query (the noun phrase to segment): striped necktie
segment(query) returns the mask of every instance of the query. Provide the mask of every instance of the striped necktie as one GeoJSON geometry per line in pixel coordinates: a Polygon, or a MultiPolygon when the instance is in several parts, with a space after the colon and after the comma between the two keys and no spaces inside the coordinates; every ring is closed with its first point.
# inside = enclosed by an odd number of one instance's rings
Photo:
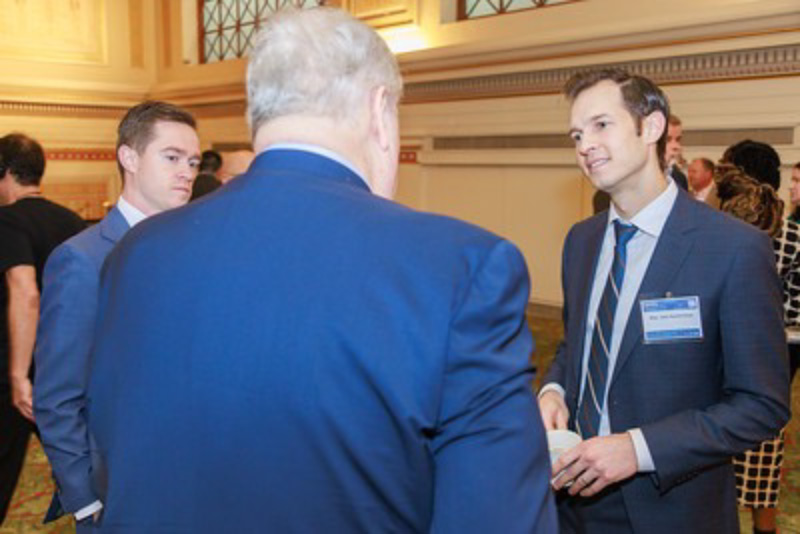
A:
{"type": "Polygon", "coordinates": [[[636,226],[623,223],[617,219],[614,223],[616,241],[612,266],[599,305],[593,331],[587,371],[585,377],[582,398],[579,407],[576,423],[579,432],[585,440],[598,434],[608,375],[608,366],[614,317],[625,273],[626,255],[626,246],[637,230],[636,226]]]}

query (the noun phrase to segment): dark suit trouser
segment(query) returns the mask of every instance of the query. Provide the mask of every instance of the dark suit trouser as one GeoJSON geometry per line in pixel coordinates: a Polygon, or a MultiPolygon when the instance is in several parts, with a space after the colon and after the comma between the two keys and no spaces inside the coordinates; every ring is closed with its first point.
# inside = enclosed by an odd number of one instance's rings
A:
{"type": "Polygon", "coordinates": [[[561,534],[618,534],[633,533],[621,491],[617,488],[607,490],[592,498],[574,497],[568,495],[566,491],[560,491],[557,497],[558,511],[561,534]]]}
{"type": "Polygon", "coordinates": [[[28,420],[23,417],[11,403],[10,391],[3,386],[0,390],[0,524],[3,523],[23,465],[29,439],[34,427],[28,420]]]}

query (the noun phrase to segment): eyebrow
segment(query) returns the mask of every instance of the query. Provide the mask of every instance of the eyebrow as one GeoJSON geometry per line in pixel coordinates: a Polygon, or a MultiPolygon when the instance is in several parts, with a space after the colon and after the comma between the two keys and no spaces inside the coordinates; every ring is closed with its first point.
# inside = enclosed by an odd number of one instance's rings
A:
{"type": "MultiPolygon", "coordinates": [[[[604,118],[610,118],[612,117],[606,112],[591,116],[589,119],[589,123],[591,123],[604,118]]],[[[576,132],[581,132],[581,128],[573,127],[568,130],[568,136],[576,132]]]]}
{"type": "Polygon", "coordinates": [[[182,154],[188,153],[184,150],[180,148],[173,146],[168,146],[161,149],[161,152],[169,151],[173,151],[178,152],[182,154]]]}
{"type": "MultiPolygon", "coordinates": [[[[161,149],[160,152],[164,152],[171,151],[177,152],[182,155],[188,154],[186,153],[188,152],[180,148],[173,146],[168,146],[161,149]]],[[[200,159],[200,154],[194,154],[188,157],[190,157],[190,159],[200,159]]]]}

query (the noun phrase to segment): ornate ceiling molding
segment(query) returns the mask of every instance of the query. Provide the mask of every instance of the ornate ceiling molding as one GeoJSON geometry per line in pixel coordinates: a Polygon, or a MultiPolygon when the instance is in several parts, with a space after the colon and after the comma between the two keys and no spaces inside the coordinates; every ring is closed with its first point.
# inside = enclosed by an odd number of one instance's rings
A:
{"type": "MultiPolygon", "coordinates": [[[[558,94],[569,76],[579,71],[598,66],[617,66],[648,77],[661,85],[683,84],[792,76],[800,76],[800,44],[775,46],[601,64],[587,64],[571,67],[524,71],[482,76],[452,78],[444,80],[406,83],[404,104],[408,104],[533,95],[558,94]]],[[[185,106],[200,118],[243,116],[245,107],[244,82],[213,87],[162,90],[147,96],[168,100],[185,106]]],[[[128,108],[116,102],[112,104],[69,104],[44,101],[40,95],[36,101],[12,100],[0,100],[0,115],[45,115],[54,116],[119,118],[128,108]]]]}
{"type": "Polygon", "coordinates": [[[402,54],[398,57],[404,75],[417,81],[441,79],[443,73],[452,73],[451,78],[475,69],[502,69],[506,72],[522,70],[542,61],[572,60],[611,54],[636,54],[639,58],[644,50],[653,50],[653,57],[664,54],[663,50],[675,49],[673,54],[694,52],[689,49],[682,53],[681,48],[701,46],[719,50],[744,49],[757,46],[774,46],[797,43],[800,30],[800,13],[794,7],[791,13],[778,13],[741,19],[672,27],[666,26],[657,30],[604,34],[556,35],[539,43],[534,36],[509,36],[489,42],[478,40],[447,46],[430,47],[402,54]],[[729,46],[737,41],[743,44],[729,46]]]}
{"type": "Polygon", "coordinates": [[[48,116],[94,118],[107,118],[120,119],[128,108],[127,106],[113,105],[104,106],[100,105],[69,104],[55,103],[0,100],[0,115],[25,116],[48,116]]]}
{"type": "Polygon", "coordinates": [[[788,45],[652,59],[539,70],[443,80],[411,83],[406,85],[404,103],[409,104],[431,102],[559,93],[565,82],[576,72],[599,66],[616,66],[647,77],[662,85],[693,83],[800,75],[800,44],[788,45]]]}

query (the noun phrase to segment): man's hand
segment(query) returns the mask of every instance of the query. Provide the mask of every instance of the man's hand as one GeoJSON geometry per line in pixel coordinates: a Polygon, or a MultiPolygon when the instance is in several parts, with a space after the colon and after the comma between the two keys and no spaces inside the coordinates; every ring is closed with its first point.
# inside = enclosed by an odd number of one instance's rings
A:
{"type": "Polygon", "coordinates": [[[32,383],[28,377],[14,377],[12,376],[10,380],[11,384],[12,402],[23,416],[33,422],[34,421],[32,391],[32,383]]]}
{"type": "Polygon", "coordinates": [[[637,472],[638,464],[632,439],[627,432],[592,438],[563,453],[553,466],[553,487],[557,490],[569,486],[569,495],[579,494],[584,497],[595,495],[609,485],[633,476],[637,472]]]}
{"type": "Polygon", "coordinates": [[[17,265],[8,269],[5,274],[8,296],[8,323],[9,343],[8,368],[13,404],[23,416],[32,421],[34,420],[32,405],[32,385],[28,376],[31,368],[39,313],[39,292],[37,284],[35,268],[31,265],[17,265]]]}
{"type": "Polygon", "coordinates": [[[562,395],[557,391],[550,390],[546,392],[539,397],[539,406],[543,421],[545,430],[566,429],[569,417],[569,412],[562,395]]]}

